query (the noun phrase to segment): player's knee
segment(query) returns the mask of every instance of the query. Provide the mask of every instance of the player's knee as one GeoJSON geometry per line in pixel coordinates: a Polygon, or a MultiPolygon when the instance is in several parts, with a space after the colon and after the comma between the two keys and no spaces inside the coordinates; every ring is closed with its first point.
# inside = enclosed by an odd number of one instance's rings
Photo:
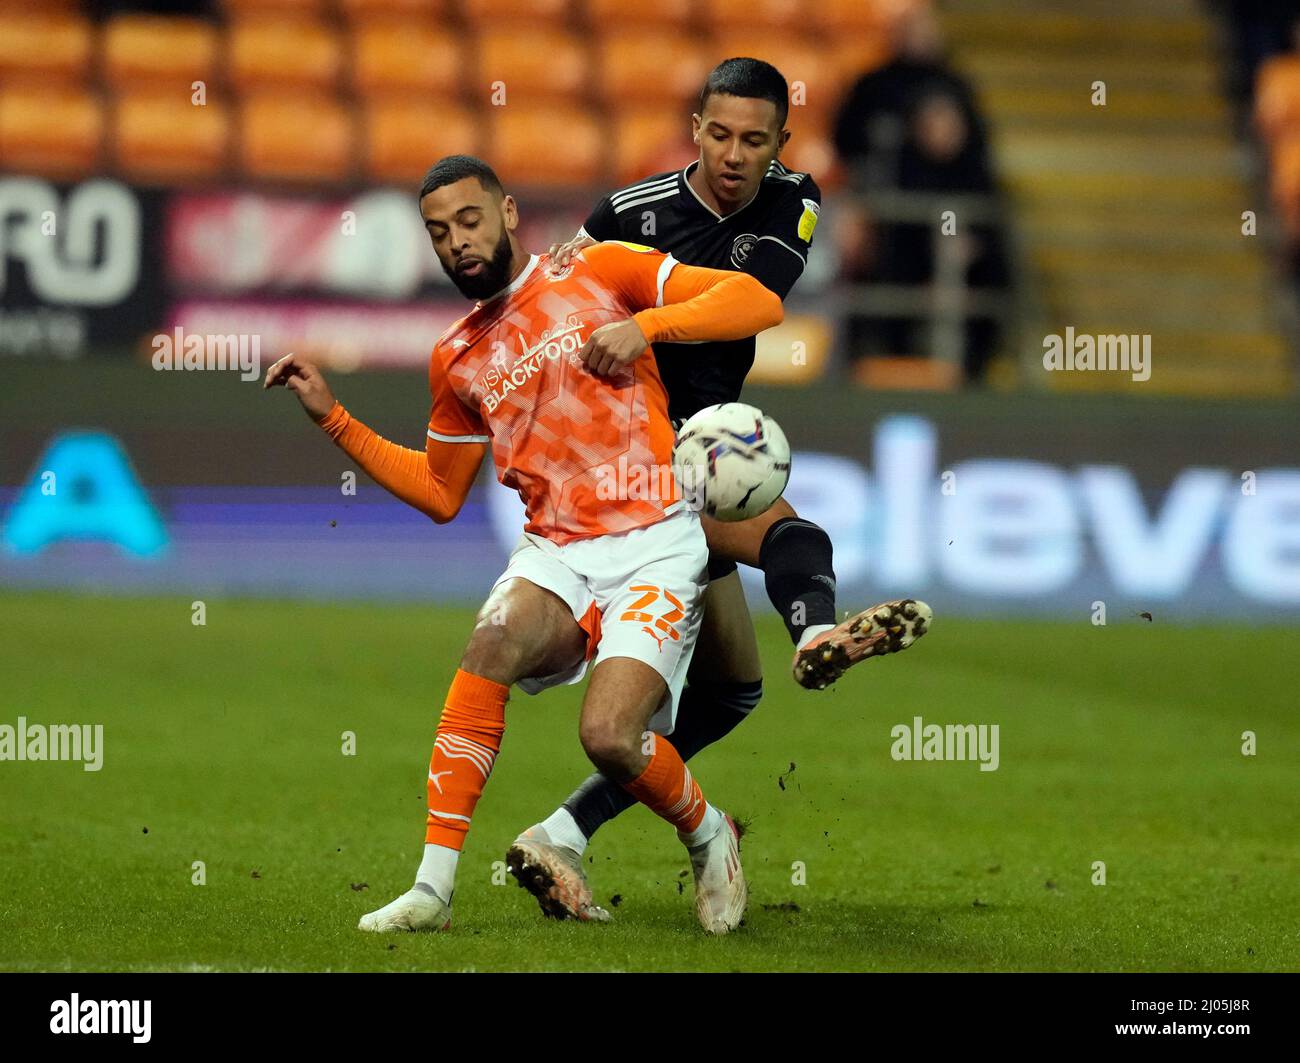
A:
{"type": "Polygon", "coordinates": [[[471,673],[504,682],[512,682],[518,678],[517,674],[522,658],[522,649],[518,639],[513,636],[508,625],[495,623],[490,615],[480,616],[476,624],[462,658],[460,667],[471,673]]]}
{"type": "Polygon", "coordinates": [[[639,733],[621,726],[615,721],[596,719],[584,719],[580,725],[579,736],[584,750],[597,769],[618,781],[624,781],[635,777],[644,757],[641,752],[641,737],[639,733]]]}

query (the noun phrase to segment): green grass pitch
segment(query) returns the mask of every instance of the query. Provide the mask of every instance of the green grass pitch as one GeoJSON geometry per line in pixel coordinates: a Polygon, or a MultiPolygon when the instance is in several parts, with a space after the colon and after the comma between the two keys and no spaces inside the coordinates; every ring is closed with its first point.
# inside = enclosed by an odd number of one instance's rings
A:
{"type": "Polygon", "coordinates": [[[576,740],[577,689],[511,697],[504,747],[466,843],[450,934],[373,936],[356,931],[357,918],[409,887],[422,845],[426,767],[438,711],[471,624],[468,609],[208,600],[206,626],[192,626],[189,600],[0,595],[1,723],[103,723],[104,768],[93,774],[75,763],[0,763],[0,968],[14,970],[801,970],[1296,970],[1299,966],[1300,722],[1295,628],[1188,628],[1130,618],[1107,625],[949,621],[940,611],[932,633],[905,654],[865,664],[823,695],[798,691],[787,677],[789,645],[774,618],[760,621],[768,694],[751,719],[692,763],[708,797],[754,823],[742,850],[752,898],[746,925],[725,939],[707,939],[694,922],[686,857],[670,828],[637,807],[595,837],[588,870],[599,902],[621,897],[610,926],[546,922],[530,898],[493,868],[518,830],[546,815],[589,770],[576,740]],[[973,762],[894,762],[889,730],[917,714],[927,722],[999,724],[1000,768],[986,773],[973,762]],[[1242,732],[1256,732],[1257,755],[1242,755],[1242,732]],[[356,733],[356,756],[342,755],[344,731],[356,733]],[[204,861],[207,884],[192,884],[194,861],[204,861]],[[1106,884],[1093,885],[1094,861],[1105,862],[1106,884]]]}

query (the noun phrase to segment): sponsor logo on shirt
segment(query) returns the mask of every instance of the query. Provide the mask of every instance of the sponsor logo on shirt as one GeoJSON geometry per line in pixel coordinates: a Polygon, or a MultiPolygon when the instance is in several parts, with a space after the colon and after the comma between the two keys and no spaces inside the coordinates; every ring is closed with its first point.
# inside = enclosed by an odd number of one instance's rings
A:
{"type": "Polygon", "coordinates": [[[530,346],[522,333],[518,334],[523,353],[508,368],[504,364],[486,369],[476,381],[473,390],[482,394],[482,403],[486,413],[492,413],[511,392],[517,390],[541,371],[544,361],[557,362],[564,357],[575,359],[584,342],[581,323],[566,323],[547,334],[530,346]]]}

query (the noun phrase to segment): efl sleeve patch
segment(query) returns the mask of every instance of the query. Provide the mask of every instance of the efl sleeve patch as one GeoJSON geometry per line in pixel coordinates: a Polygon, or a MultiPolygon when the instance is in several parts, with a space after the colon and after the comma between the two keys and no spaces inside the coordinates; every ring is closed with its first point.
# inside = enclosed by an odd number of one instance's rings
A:
{"type": "Polygon", "coordinates": [[[800,217],[797,227],[797,233],[800,239],[806,243],[810,243],[819,217],[819,205],[816,201],[809,199],[803,199],[804,210],[800,217]]]}

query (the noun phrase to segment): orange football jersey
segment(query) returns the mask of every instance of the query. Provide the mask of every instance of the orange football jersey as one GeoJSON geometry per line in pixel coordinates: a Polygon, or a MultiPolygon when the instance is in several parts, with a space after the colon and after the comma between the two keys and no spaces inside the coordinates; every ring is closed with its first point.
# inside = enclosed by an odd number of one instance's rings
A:
{"type": "Polygon", "coordinates": [[[435,440],[490,443],[499,481],[519,492],[527,511],[526,530],[560,543],[651,525],[682,504],[681,492],[670,471],[674,432],[667,414],[667,396],[653,358],[643,356],[604,378],[591,372],[577,354],[596,328],[662,304],[664,283],[676,264],[670,255],[632,245],[609,243],[586,248],[561,275],[550,275],[547,256],[531,256],[528,266],[503,292],[479,304],[438,339],[431,356],[429,380],[433,403],[427,433],[435,440]]]}

